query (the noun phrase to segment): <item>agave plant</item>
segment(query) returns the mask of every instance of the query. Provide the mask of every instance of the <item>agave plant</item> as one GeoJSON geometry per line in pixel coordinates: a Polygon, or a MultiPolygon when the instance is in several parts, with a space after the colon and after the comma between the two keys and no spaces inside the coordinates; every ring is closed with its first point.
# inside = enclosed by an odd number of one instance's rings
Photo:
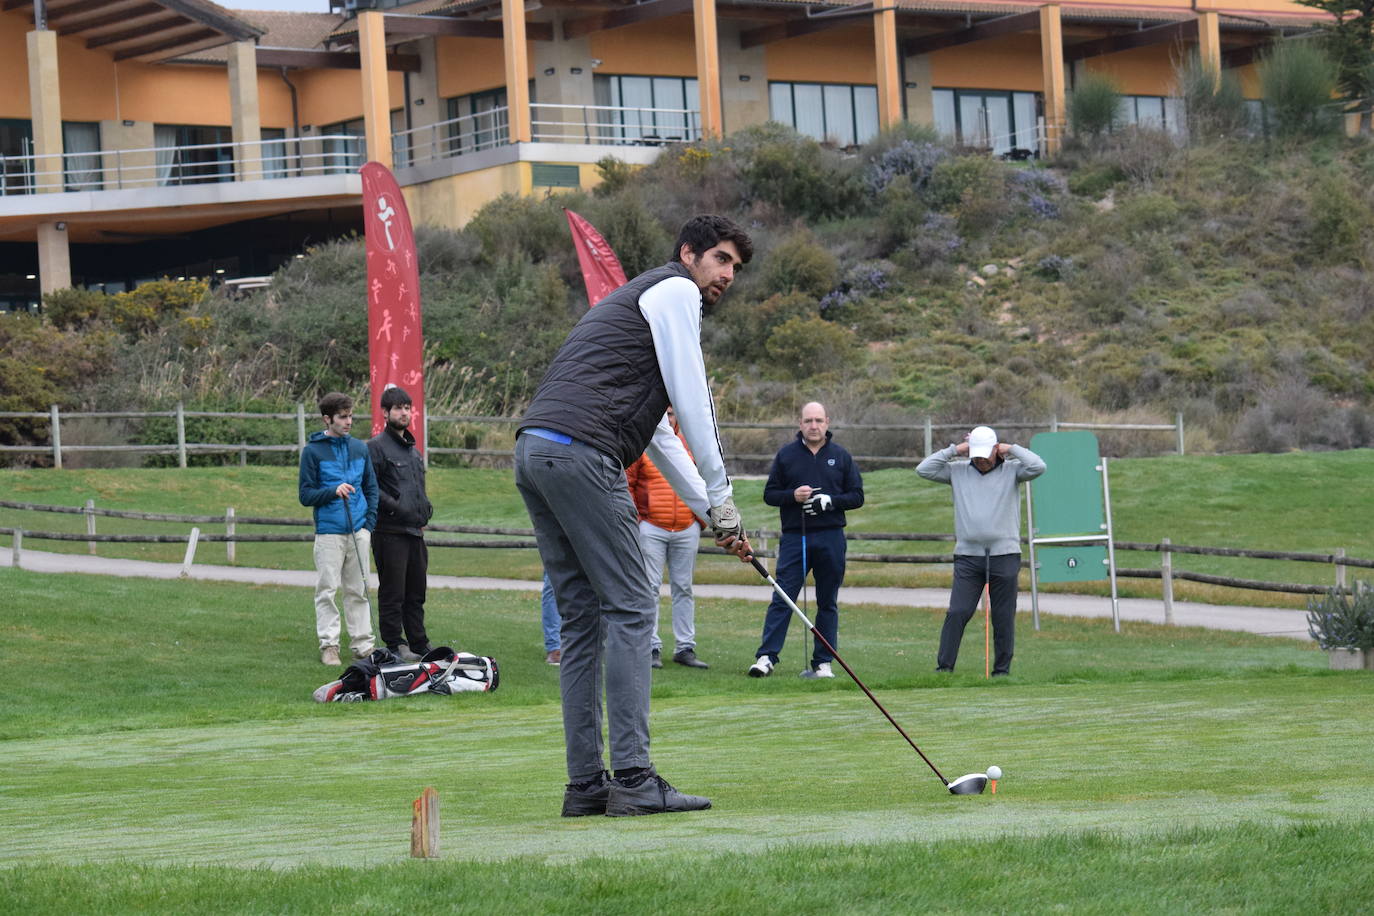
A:
{"type": "Polygon", "coordinates": [[[1319,599],[1309,600],[1308,615],[1309,632],[1323,650],[1343,648],[1369,650],[1374,649],[1374,585],[1358,579],[1348,594],[1342,589],[1330,589],[1319,599]]]}

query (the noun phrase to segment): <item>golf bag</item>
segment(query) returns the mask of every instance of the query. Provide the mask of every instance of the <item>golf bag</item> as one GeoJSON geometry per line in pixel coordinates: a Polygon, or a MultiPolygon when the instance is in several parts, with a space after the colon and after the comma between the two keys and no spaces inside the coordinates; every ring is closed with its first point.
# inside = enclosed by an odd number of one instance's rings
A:
{"type": "Polygon", "coordinates": [[[456,651],[448,647],[438,647],[429,652],[417,663],[402,662],[388,649],[376,649],[367,657],[356,661],[345,670],[339,679],[319,687],[312,696],[316,702],[361,702],[430,693],[446,696],[461,692],[491,692],[499,685],[499,669],[494,659],[456,651]]]}

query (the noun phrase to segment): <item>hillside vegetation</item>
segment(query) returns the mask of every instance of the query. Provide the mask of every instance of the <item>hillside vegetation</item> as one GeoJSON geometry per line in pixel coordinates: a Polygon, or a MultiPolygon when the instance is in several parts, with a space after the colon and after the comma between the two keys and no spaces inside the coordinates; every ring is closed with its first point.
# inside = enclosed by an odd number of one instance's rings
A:
{"type": "MultiPolygon", "coordinates": [[[[1079,143],[1048,164],[1009,163],[951,147],[909,125],[847,156],[772,123],[716,141],[669,149],[642,171],[605,159],[597,192],[496,200],[461,231],[418,230],[431,413],[510,414],[521,410],[562,337],[587,306],[562,207],[578,210],[604,233],[630,275],[666,260],[677,226],[693,212],[727,213],[753,232],[757,246],[753,262],[703,330],[707,361],[724,418],[751,420],[789,419],[802,399],[820,398],[838,423],[910,423],[928,414],[952,422],[1066,419],[1165,423],[1184,413],[1191,451],[1274,451],[1374,445],[1374,280],[1374,146],[1362,141],[1234,139],[1183,147],[1167,135],[1131,129],[1079,143]]],[[[364,395],[367,374],[362,241],[353,239],[318,246],[279,272],[268,290],[235,302],[187,284],[164,283],[119,296],[72,291],[49,296],[44,317],[0,317],[0,409],[165,407],[179,400],[202,409],[280,409],[334,387],[364,395]]],[[[1104,436],[1104,450],[1119,456],[1167,447],[1165,440],[1104,436]]],[[[431,444],[497,444],[481,429],[433,429],[431,444]]],[[[47,430],[0,419],[0,439],[18,442],[47,430]]],[[[255,441],[259,433],[219,428],[219,441],[255,441]]],[[[105,435],[132,438],[150,433],[132,425],[105,435]]],[[[738,435],[735,450],[756,446],[738,435]]]]}

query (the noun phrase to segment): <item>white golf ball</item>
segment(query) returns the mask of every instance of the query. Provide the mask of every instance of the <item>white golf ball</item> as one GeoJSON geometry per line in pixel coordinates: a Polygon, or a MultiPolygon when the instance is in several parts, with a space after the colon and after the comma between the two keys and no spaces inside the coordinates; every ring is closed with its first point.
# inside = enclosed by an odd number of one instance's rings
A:
{"type": "Polygon", "coordinates": [[[996,780],[1002,778],[1002,771],[1000,767],[994,765],[988,767],[986,775],[987,775],[989,779],[996,780]]]}

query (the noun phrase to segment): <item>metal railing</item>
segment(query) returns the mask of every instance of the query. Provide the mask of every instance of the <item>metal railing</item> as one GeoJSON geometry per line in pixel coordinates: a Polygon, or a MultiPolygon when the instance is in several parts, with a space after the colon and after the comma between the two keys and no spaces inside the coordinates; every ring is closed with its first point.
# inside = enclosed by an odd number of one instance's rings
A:
{"type": "Polygon", "coordinates": [[[178,186],[255,179],[279,179],[355,172],[365,162],[363,137],[345,134],[263,140],[258,143],[217,143],[64,153],[59,157],[33,154],[19,157],[0,157],[0,196],[62,191],[93,191],[130,188],[178,186]],[[246,156],[247,149],[258,148],[256,156],[246,156]],[[61,158],[60,168],[51,161],[61,158]]]}
{"type": "MultiPolygon", "coordinates": [[[[695,141],[701,138],[700,111],[688,109],[535,103],[530,106],[532,139],[537,142],[619,146],[654,146],[695,141]]],[[[466,115],[394,133],[392,139],[394,160],[398,167],[414,166],[509,145],[509,108],[499,107],[481,113],[466,115]]]]}

